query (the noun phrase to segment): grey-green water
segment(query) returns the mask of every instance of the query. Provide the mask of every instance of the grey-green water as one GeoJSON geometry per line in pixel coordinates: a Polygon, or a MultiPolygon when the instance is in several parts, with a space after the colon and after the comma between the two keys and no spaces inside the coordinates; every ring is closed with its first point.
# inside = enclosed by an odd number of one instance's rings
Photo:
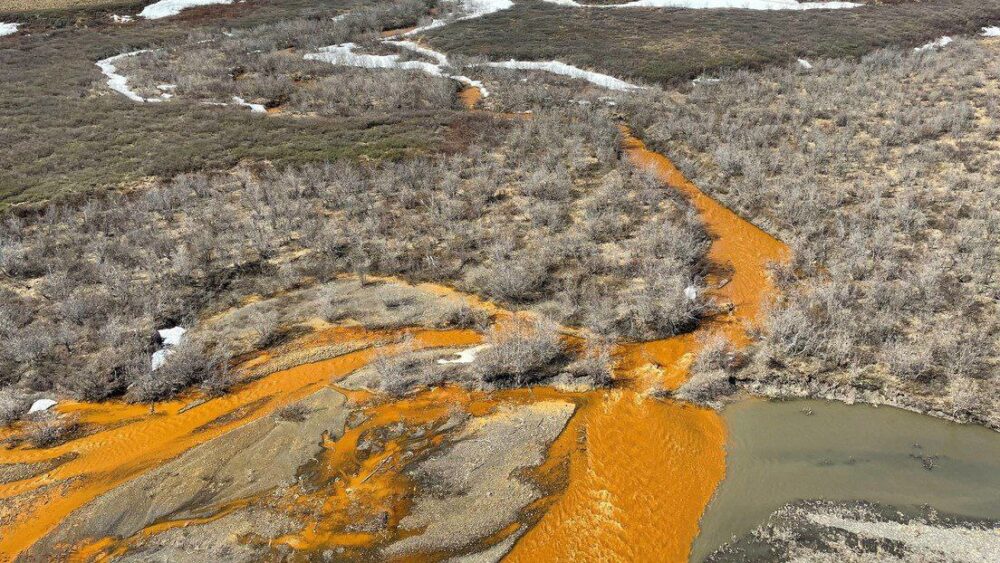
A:
{"type": "Polygon", "coordinates": [[[864,500],[904,507],[929,505],[941,511],[977,518],[1000,519],[1000,433],[976,426],[958,424],[894,408],[807,400],[782,402],[753,400],[734,404],[722,412],[728,427],[726,476],[702,518],[701,531],[692,548],[692,560],[700,561],[733,537],[748,533],[781,505],[801,499],[864,500]],[[934,465],[929,471],[925,462],[934,465]]]}

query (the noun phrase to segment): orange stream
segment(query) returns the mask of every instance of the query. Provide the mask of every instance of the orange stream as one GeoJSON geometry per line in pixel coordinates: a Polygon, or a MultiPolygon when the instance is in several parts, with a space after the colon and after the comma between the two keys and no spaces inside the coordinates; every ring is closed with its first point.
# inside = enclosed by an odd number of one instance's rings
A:
{"type": "MultiPolygon", "coordinates": [[[[374,353],[371,348],[355,352],[278,372],[248,384],[228,394],[181,412],[184,401],[172,401],[155,405],[155,413],[146,407],[116,402],[70,404],[60,408],[61,412],[77,412],[84,423],[101,424],[131,421],[50,449],[20,448],[0,451],[0,463],[29,463],[47,460],[69,453],[76,453],[77,457],[36,478],[0,485],[0,502],[11,502],[12,497],[35,490],[44,485],[62,483],[66,490],[56,493],[54,488],[21,508],[16,521],[5,525],[0,540],[0,561],[12,559],[48,532],[72,511],[121,483],[184,452],[193,447],[305,397],[328,384],[332,378],[339,378],[365,365],[374,353]],[[207,423],[261,400],[261,405],[242,418],[213,427],[203,428],[207,423]]],[[[437,331],[414,331],[414,344],[419,347],[466,346],[479,342],[480,336],[471,330],[437,331]]],[[[329,336],[347,341],[374,341],[386,335],[375,332],[335,329],[329,336]]]]}
{"type": "MultiPolygon", "coordinates": [[[[674,389],[684,381],[702,334],[719,330],[738,346],[748,343],[746,327],[758,321],[761,299],[772,291],[765,264],[786,259],[787,247],[700,192],[664,156],[651,152],[624,128],[626,154],[632,162],[655,173],[664,183],[688,196],[713,236],[709,257],[713,264],[732,267],[728,283],[710,292],[718,302],[734,304],[728,316],[707,323],[695,333],[647,343],[621,344],[617,349],[619,389],[570,394],[546,388],[513,390],[487,394],[450,387],[433,389],[390,403],[364,392],[344,392],[361,404],[367,419],[335,441],[328,440],[312,474],[316,487],[283,497],[284,509],[306,523],[302,531],[275,540],[306,552],[335,544],[349,549],[371,547],[387,539],[385,533],[351,530],[351,525],[386,511],[390,531],[409,510],[413,486],[403,470],[416,457],[446,439],[435,430],[455,412],[483,415],[503,402],[525,402],[554,397],[575,401],[580,406],[565,430],[550,448],[546,462],[529,473],[549,490],[565,484],[565,492],[538,500],[528,511],[537,515],[496,533],[487,543],[499,540],[540,518],[516,544],[507,561],[686,560],[702,512],[725,472],[725,427],[715,411],[648,396],[656,388],[674,389]],[[406,431],[387,441],[380,452],[361,457],[357,445],[366,433],[401,421],[406,431]],[[433,429],[425,435],[413,433],[421,425],[433,429]]],[[[326,360],[281,371],[245,385],[226,395],[183,410],[190,401],[173,400],[150,407],[115,402],[63,404],[58,410],[77,413],[84,424],[106,426],[102,431],[53,448],[0,450],[0,463],[39,462],[74,452],[77,456],[37,478],[0,485],[0,502],[13,502],[17,495],[39,490],[39,496],[24,502],[14,522],[6,524],[0,539],[0,562],[14,558],[51,530],[72,511],[110,489],[194,447],[304,397],[367,364],[375,350],[368,348],[326,360]],[[216,425],[205,425],[244,407],[248,414],[216,425]],[[41,487],[56,483],[64,485],[40,492],[41,487]]],[[[303,347],[343,342],[376,343],[393,334],[354,328],[334,328],[301,339],[303,347]]],[[[413,331],[417,347],[470,346],[482,338],[471,331],[413,331]]],[[[130,542],[96,537],[76,555],[87,559],[123,552],[130,542]]],[[[473,297],[464,296],[473,306],[486,308],[502,319],[510,314],[473,297]]],[[[419,287],[440,294],[458,294],[446,287],[426,284],[419,287]]],[[[463,91],[462,101],[472,108],[480,96],[463,91]]],[[[265,353],[243,364],[257,366],[272,359],[265,353]]],[[[142,532],[147,535],[162,529],[159,523],[142,532]]]]}
{"type": "Polygon", "coordinates": [[[725,471],[725,428],[717,412],[676,402],[651,400],[645,393],[656,387],[674,389],[683,382],[700,344],[697,333],[720,331],[739,347],[748,344],[747,325],[758,321],[761,300],[774,289],[765,271],[768,262],[786,259],[787,247],[701,192],[667,158],[648,149],[624,127],[626,155],[633,163],[654,173],[664,183],[683,192],[693,203],[714,239],[708,256],[713,264],[731,266],[731,281],[711,294],[719,301],[735,305],[728,317],[708,323],[696,333],[645,343],[621,345],[621,373],[629,382],[628,388],[601,394],[574,417],[567,433],[583,435],[570,457],[570,473],[566,490],[504,560],[509,562],[558,561],[686,561],[703,511],[725,471]]]}

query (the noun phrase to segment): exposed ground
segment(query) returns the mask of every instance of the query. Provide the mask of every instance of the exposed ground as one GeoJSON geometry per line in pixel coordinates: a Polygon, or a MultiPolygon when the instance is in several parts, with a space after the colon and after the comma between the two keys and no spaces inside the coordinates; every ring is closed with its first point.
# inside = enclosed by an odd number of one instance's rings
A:
{"type": "Polygon", "coordinates": [[[998,522],[969,520],[928,510],[921,514],[905,513],[894,507],[859,502],[851,503],[834,503],[819,501],[803,501],[782,507],[770,516],[759,528],[710,555],[706,561],[713,563],[769,561],[852,562],[948,561],[973,563],[992,560],[1000,551],[1000,537],[997,533],[998,522]]]}
{"type": "MultiPolygon", "coordinates": [[[[378,39],[383,30],[426,22],[450,8],[414,0],[384,3],[362,12],[360,2],[293,2],[203,7],[164,21],[114,25],[107,16],[122,5],[19,13],[27,32],[0,40],[0,78],[6,89],[0,205],[10,206],[0,231],[0,432],[13,463],[0,464],[0,522],[16,531],[0,541],[0,554],[31,546],[40,558],[65,550],[143,560],[171,560],[196,551],[203,560],[281,558],[291,553],[325,559],[419,556],[496,560],[515,547],[514,559],[639,552],[666,560],[684,556],[723,468],[723,427],[713,411],[662,399],[684,378],[697,348],[693,381],[676,396],[712,404],[740,389],[769,395],[806,394],[895,404],[997,427],[996,194],[989,179],[996,150],[997,46],[959,41],[939,53],[912,54],[909,46],[1000,21],[1000,6],[968,2],[881,3],[850,11],[769,13],[740,10],[572,10],[525,0],[510,10],[438,28],[429,39],[471,73],[480,57],[560,60],[647,82],[674,83],[720,67],[758,67],[807,55],[815,65],[731,73],[719,82],[621,93],[539,72],[473,71],[501,89],[469,112],[454,80],[398,70],[345,68],[302,57],[324,45],[358,41],[364,51],[428,62],[435,53],[402,53],[378,39]],[[771,286],[747,241],[768,240],[767,255],[779,259],[783,245],[704,196],[665,160],[620,132],[621,117],[664,153],[673,154],[712,196],[793,246],[794,262],[775,268],[780,295],[757,327],[758,297],[771,286]],[[141,97],[176,96],[162,103],[135,103],[109,89],[94,62],[138,47],[152,50],[117,65],[141,97]],[[56,412],[24,417],[32,399],[45,395],[64,400],[56,412]],[[155,329],[189,327],[183,343],[167,349],[155,329]],[[105,471],[90,473],[108,434],[126,443],[101,458],[105,471]],[[137,452],[128,447],[132,428],[154,430],[137,452]],[[858,57],[888,43],[906,47],[847,62],[818,57],[858,57]],[[266,116],[231,102],[235,95],[275,112],[266,116]],[[695,342],[694,329],[736,337],[695,342]],[[740,352],[748,329],[756,345],[740,352]]],[[[823,528],[817,549],[805,538],[785,548],[795,557],[892,555],[962,559],[996,543],[968,522],[898,521],[867,507],[828,508],[784,516],[823,528]]]]}

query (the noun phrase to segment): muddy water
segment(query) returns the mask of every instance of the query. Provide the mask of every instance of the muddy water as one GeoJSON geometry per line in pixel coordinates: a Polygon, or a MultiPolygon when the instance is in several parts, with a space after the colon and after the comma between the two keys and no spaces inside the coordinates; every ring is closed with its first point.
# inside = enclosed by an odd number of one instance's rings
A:
{"type": "Polygon", "coordinates": [[[699,561],[734,536],[748,533],[781,505],[800,499],[867,500],[902,507],[929,505],[941,511],[976,518],[1000,519],[1000,440],[994,432],[979,426],[962,425],[894,408],[813,401],[770,402],[762,400],[751,400],[728,407],[723,414],[729,430],[727,475],[701,521],[702,533],[693,546],[692,560],[699,561]],[[925,458],[933,469],[925,469],[925,458]]]}

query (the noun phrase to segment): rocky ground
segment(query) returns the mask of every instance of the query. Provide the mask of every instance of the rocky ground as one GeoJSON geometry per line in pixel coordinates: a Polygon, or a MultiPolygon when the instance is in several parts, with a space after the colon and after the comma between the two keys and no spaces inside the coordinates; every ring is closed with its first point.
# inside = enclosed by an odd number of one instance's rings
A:
{"type": "Polygon", "coordinates": [[[707,558],[710,563],[775,561],[828,562],[974,562],[995,561],[1000,555],[999,522],[970,520],[926,510],[916,513],[894,507],[861,502],[800,501],[785,506],[776,511],[754,531],[722,547],[707,558]]]}

